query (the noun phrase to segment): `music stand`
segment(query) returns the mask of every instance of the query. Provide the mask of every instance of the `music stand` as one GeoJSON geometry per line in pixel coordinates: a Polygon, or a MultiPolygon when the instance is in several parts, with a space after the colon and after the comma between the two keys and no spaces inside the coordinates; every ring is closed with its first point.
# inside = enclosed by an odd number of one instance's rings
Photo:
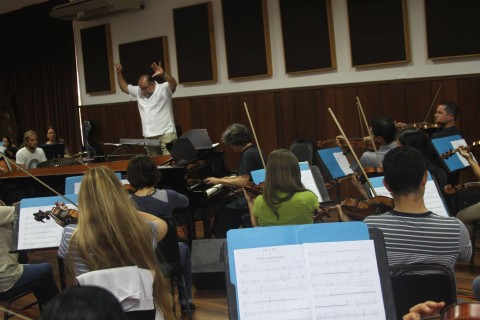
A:
{"type": "Polygon", "coordinates": [[[47,160],[49,160],[59,158],[64,158],[65,154],[65,144],[61,143],[57,144],[46,144],[40,145],[40,149],[41,147],[45,153],[47,160]]]}

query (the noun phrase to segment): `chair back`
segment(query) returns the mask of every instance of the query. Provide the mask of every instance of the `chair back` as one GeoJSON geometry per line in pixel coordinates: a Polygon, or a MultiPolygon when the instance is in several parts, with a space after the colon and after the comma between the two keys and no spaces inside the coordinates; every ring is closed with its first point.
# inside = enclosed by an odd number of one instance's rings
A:
{"type": "Polygon", "coordinates": [[[407,314],[412,306],[428,300],[437,301],[445,301],[446,307],[457,302],[456,291],[456,282],[453,274],[451,270],[445,266],[437,264],[406,264],[404,265],[394,265],[389,267],[390,271],[390,276],[392,284],[396,310],[398,319],[402,319],[403,315],[407,314]]]}
{"type": "Polygon", "coordinates": [[[289,149],[298,159],[300,163],[301,162],[307,161],[309,165],[311,165],[313,160],[313,154],[314,152],[312,143],[308,140],[304,138],[297,138],[290,144],[289,149]]]}
{"type": "Polygon", "coordinates": [[[157,243],[156,252],[158,258],[161,265],[165,272],[170,276],[175,275],[179,275],[181,272],[181,265],[180,254],[178,244],[177,227],[175,222],[173,218],[167,217],[161,217],[167,224],[168,228],[167,233],[164,238],[157,243]]]}

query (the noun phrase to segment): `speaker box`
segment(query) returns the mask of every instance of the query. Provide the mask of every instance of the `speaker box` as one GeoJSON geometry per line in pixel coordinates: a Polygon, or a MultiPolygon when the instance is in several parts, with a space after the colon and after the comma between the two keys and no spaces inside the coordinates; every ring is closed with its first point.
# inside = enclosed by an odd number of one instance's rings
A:
{"type": "Polygon", "coordinates": [[[229,258],[225,256],[226,239],[204,239],[200,240],[192,240],[192,253],[191,257],[192,261],[192,278],[195,288],[199,290],[226,290],[225,275],[225,260],[229,258]]]}

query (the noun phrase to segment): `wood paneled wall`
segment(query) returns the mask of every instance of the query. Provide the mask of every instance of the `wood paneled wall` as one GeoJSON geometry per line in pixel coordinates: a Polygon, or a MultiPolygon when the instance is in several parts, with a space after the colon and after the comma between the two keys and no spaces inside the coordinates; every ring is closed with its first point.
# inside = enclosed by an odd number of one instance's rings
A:
{"type": "MultiPolygon", "coordinates": [[[[287,89],[180,98],[174,99],[174,112],[176,124],[180,126],[183,132],[196,128],[206,128],[213,142],[219,142],[221,134],[228,125],[239,122],[249,126],[247,117],[243,104],[247,103],[254,127],[261,146],[267,153],[277,148],[287,148],[294,139],[300,137],[306,138],[314,142],[335,137],[339,132],[328,111],[328,107],[332,108],[340,123],[349,137],[359,137],[361,132],[355,97],[359,96],[368,120],[382,114],[391,116],[397,121],[410,123],[424,121],[438,87],[443,85],[427,120],[431,122],[438,102],[447,100],[457,102],[461,110],[458,125],[465,139],[469,142],[480,139],[479,126],[476,122],[480,120],[480,74],[455,77],[341,85],[287,89]]],[[[135,101],[126,103],[108,104],[81,107],[82,120],[91,120],[98,126],[97,140],[101,142],[117,142],[121,138],[141,138],[141,125],[135,101]]],[[[218,148],[226,151],[226,164],[229,169],[235,170],[238,164],[238,157],[222,145],[218,148]]],[[[110,152],[106,146],[105,152],[110,152]]]]}

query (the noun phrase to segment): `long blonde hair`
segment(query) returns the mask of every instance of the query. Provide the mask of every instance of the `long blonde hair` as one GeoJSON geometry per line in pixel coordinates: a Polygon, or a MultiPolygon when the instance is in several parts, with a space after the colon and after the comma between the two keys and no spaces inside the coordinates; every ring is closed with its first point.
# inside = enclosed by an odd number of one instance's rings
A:
{"type": "Polygon", "coordinates": [[[132,202],[129,198],[126,191],[112,170],[102,165],[86,172],[83,178],[79,193],[79,211],[78,226],[71,239],[69,252],[75,251],[80,259],[86,264],[91,271],[110,268],[135,265],[142,268],[154,271],[154,298],[164,315],[165,319],[174,319],[171,307],[173,302],[169,293],[170,287],[159,267],[152,243],[152,229],[140,215],[132,202]]]}

